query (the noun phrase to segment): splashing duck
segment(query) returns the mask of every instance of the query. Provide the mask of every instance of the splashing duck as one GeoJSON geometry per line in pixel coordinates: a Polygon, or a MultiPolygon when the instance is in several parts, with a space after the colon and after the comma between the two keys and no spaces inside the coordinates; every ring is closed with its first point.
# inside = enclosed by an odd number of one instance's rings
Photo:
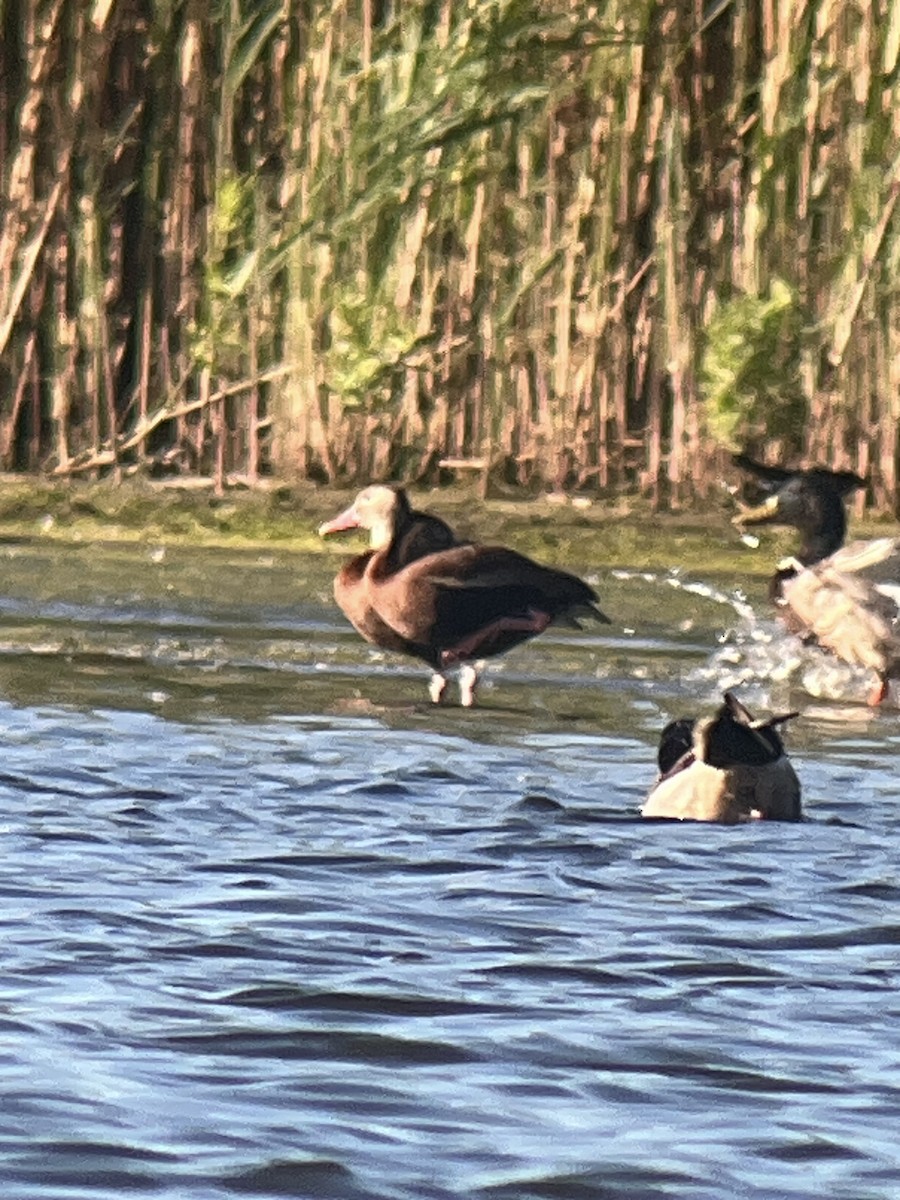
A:
{"type": "Polygon", "coordinates": [[[758,505],[743,508],[733,520],[737,526],[777,524],[795,527],[802,537],[796,554],[780,563],[770,584],[770,596],[788,629],[847,663],[871,669],[876,678],[867,702],[876,707],[888,697],[891,679],[900,677],[900,643],[897,621],[900,610],[900,588],[894,583],[876,580],[875,574],[896,578],[900,562],[900,539],[886,538],[843,544],[846,533],[845,496],[866,483],[852,472],[833,472],[820,468],[794,471],[763,465],[741,454],[735,464],[755,475],[768,495],[758,505]]]}

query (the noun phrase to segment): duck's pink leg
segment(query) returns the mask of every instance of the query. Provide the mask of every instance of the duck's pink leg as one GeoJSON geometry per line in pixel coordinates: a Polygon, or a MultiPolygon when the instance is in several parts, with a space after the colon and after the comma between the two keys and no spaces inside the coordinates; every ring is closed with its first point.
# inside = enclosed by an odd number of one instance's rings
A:
{"type": "Polygon", "coordinates": [[[550,614],[530,609],[527,617],[501,617],[449,648],[442,651],[441,660],[443,666],[478,656],[478,651],[484,643],[499,633],[508,632],[521,632],[539,633],[546,629],[551,620],[550,614]]]}
{"type": "Polygon", "coordinates": [[[476,688],[479,681],[479,666],[484,664],[476,664],[464,663],[461,668],[459,678],[460,702],[463,707],[470,707],[474,705],[476,688]]]}
{"type": "Polygon", "coordinates": [[[442,673],[434,672],[429,683],[429,695],[433,704],[440,704],[444,697],[447,681],[446,677],[442,673]]]}
{"type": "Polygon", "coordinates": [[[874,707],[879,705],[887,699],[889,692],[889,681],[883,677],[879,676],[867,699],[868,705],[874,707]]]}

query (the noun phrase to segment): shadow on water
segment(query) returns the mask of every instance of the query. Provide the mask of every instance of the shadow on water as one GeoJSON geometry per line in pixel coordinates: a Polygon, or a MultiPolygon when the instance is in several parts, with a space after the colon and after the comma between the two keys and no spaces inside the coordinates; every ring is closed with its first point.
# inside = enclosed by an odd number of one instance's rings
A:
{"type": "Polygon", "coordinates": [[[874,713],[855,701],[850,679],[840,700],[803,691],[811,660],[787,670],[792,654],[758,604],[723,584],[624,572],[596,579],[613,627],[548,634],[490,668],[477,710],[427,705],[425,672],[363,646],[330,606],[331,559],[133,547],[105,554],[40,545],[5,546],[10,578],[0,609],[0,712],[3,716],[0,1017],[5,1035],[0,1197],[316,1197],[459,1200],[704,1198],[894,1200],[900,1163],[896,1142],[900,1033],[895,709],[874,713]],[[790,742],[804,786],[808,819],[790,827],[762,822],[730,829],[640,822],[637,809],[653,774],[654,738],[669,716],[713,705],[727,683],[760,707],[803,707],[790,742]]]}

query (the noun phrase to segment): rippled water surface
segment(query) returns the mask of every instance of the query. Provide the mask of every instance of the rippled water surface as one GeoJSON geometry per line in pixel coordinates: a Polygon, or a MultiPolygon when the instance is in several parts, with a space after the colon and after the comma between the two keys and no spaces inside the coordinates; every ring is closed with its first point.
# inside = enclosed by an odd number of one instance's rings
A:
{"type": "Polygon", "coordinates": [[[163,549],[96,550],[23,544],[0,547],[6,578],[0,610],[2,857],[0,1196],[21,1199],[320,1197],[338,1200],[605,1200],[610,1197],[895,1200],[900,1193],[900,892],[896,706],[872,713],[859,703],[866,685],[779,636],[759,597],[734,595],[734,584],[597,570],[596,581],[613,627],[550,634],[491,669],[476,711],[427,706],[422,672],[361,645],[329,602],[335,559],[163,549]],[[802,824],[720,828],[639,821],[636,810],[653,777],[654,737],[669,716],[710,707],[726,684],[754,705],[803,708],[789,738],[808,813],[802,824]]]}

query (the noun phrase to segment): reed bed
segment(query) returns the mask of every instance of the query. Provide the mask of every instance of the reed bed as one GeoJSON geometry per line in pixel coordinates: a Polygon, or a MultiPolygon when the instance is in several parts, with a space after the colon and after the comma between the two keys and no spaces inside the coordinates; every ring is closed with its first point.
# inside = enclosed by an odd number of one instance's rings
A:
{"type": "Polygon", "coordinates": [[[866,501],[875,512],[896,512],[900,355],[900,74],[900,2],[816,0],[596,0],[430,0],[224,0],[209,7],[192,0],[2,0],[0,21],[0,470],[88,478],[180,474],[254,486],[272,476],[344,483],[373,479],[435,480],[452,474],[531,489],[645,495],[659,509],[701,502],[719,486],[731,447],[864,472],[871,481],[866,501]]]}

